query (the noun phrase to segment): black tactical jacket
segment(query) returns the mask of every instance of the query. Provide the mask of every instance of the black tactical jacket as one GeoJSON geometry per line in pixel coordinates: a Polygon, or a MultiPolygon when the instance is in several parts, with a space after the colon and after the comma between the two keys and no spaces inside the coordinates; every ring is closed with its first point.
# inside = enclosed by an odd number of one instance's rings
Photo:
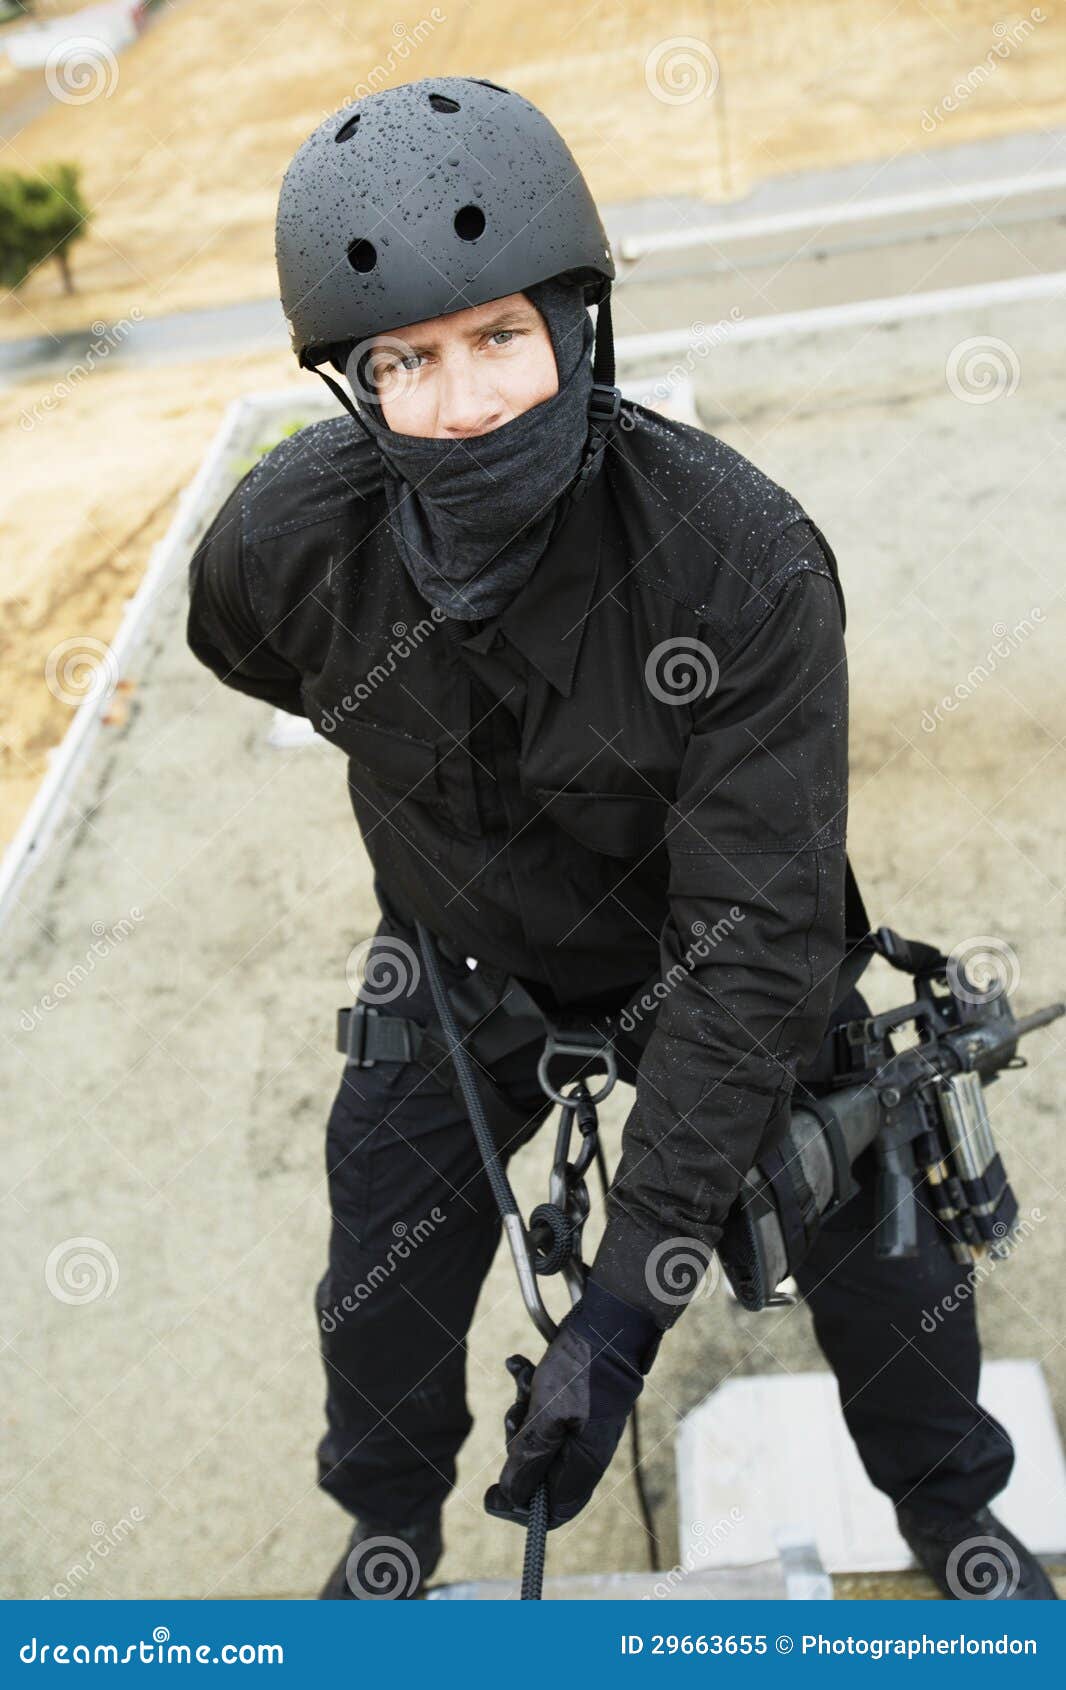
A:
{"type": "Polygon", "coordinates": [[[384,902],[406,922],[419,918],[451,947],[518,975],[547,1004],[617,1007],[635,998],[629,1023],[647,1040],[595,1272],[604,1284],[668,1324],[681,1309],[660,1296],[667,1241],[713,1246],[743,1171],[785,1130],[797,1066],[815,1055],[829,1015],[843,946],[847,780],[847,685],[842,602],[831,549],[795,500],[721,440],[628,403],[601,469],[579,500],[564,502],[549,547],[526,585],[502,614],[479,625],[446,619],[419,595],[391,541],[375,451],[349,417],[325,420],[281,443],[247,474],[220,510],[191,560],[188,640],[195,654],[229,685],[307,718],[347,754],[350,796],[384,902]]]}

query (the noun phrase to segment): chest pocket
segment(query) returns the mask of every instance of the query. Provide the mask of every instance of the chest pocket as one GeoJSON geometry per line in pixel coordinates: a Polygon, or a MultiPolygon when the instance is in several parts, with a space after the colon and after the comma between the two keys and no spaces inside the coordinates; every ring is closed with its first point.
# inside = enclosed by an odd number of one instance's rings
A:
{"type": "Polygon", "coordinates": [[[435,808],[445,808],[438,766],[437,748],[433,743],[357,718],[349,718],[340,723],[332,737],[348,754],[353,769],[389,792],[435,808]]]}
{"type": "Polygon", "coordinates": [[[668,808],[664,800],[650,792],[645,796],[564,790],[536,787],[536,793],[544,816],[588,848],[598,853],[620,859],[641,859],[661,847],[665,852],[664,838],[668,808]]]}

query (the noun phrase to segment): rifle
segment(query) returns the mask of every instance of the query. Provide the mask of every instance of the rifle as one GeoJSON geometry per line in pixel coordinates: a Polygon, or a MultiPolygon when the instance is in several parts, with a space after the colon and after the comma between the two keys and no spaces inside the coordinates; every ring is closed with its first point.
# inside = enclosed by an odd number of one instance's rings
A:
{"type": "Polygon", "coordinates": [[[1028,1066],[1018,1051],[1019,1040],[1066,1014],[1062,1001],[1017,1018],[1003,987],[979,988],[962,962],[882,928],[871,939],[870,948],[913,974],[914,1000],[888,1011],[844,1022],[832,1032],[833,1063],[826,1094],[794,1109],[785,1139],[750,1171],[726,1220],[718,1252],[731,1287],[744,1308],[758,1310],[793,1300],[778,1289],[801,1263],[823,1223],[857,1193],[853,1164],[871,1144],[877,1158],[876,1249],[879,1257],[905,1261],[918,1253],[918,1175],[925,1181],[929,1203],[957,1261],[969,1264],[981,1255],[1005,1256],[1015,1240],[1018,1206],[993,1137],[984,1092],[1004,1071],[1028,1066]],[[909,1027],[915,1041],[898,1050],[894,1042],[909,1027]]]}

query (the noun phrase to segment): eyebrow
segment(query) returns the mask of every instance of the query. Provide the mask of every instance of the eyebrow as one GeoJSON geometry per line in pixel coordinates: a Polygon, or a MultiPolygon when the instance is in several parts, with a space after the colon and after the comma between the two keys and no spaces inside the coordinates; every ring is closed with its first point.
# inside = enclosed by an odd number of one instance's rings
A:
{"type": "MultiPolygon", "coordinates": [[[[527,324],[533,319],[534,307],[511,306],[467,332],[467,339],[477,339],[505,328],[527,324]]],[[[436,350],[437,343],[434,339],[413,335],[403,342],[414,352],[423,353],[431,353],[436,350]]],[[[392,347],[384,347],[383,351],[392,351],[392,347]]]]}

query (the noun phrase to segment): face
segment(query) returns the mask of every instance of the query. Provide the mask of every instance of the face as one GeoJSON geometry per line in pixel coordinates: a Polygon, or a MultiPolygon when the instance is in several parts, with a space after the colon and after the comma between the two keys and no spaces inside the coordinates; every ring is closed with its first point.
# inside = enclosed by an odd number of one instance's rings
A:
{"type": "Polygon", "coordinates": [[[521,292],[516,294],[374,337],[371,369],[382,411],[391,430],[408,435],[444,439],[473,437],[497,428],[558,392],[558,376],[549,330],[540,312],[521,292]]]}

